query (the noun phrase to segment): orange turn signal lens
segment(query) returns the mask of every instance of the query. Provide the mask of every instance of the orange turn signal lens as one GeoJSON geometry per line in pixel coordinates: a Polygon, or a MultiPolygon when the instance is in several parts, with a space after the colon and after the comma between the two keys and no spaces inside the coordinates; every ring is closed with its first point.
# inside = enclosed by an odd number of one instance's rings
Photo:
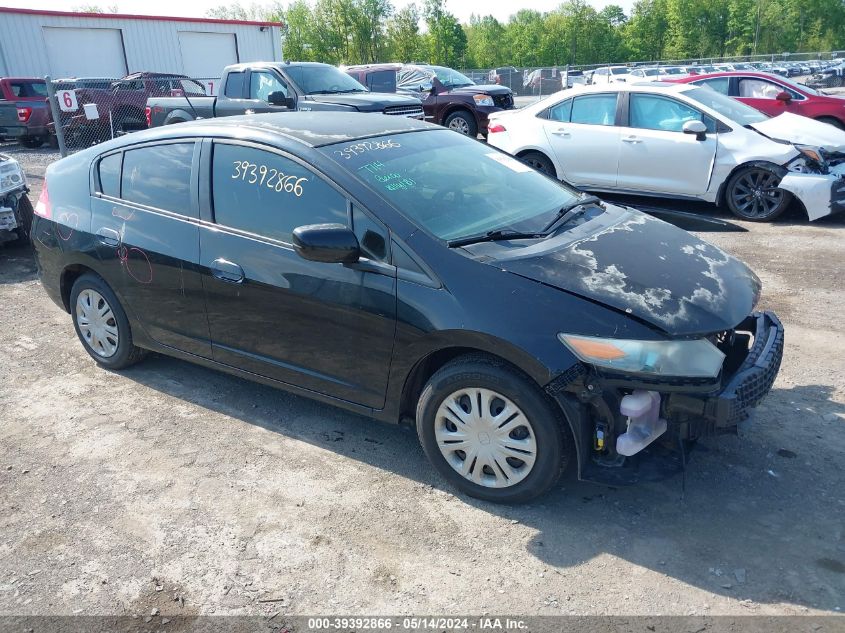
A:
{"type": "Polygon", "coordinates": [[[599,360],[616,360],[625,357],[626,353],[611,343],[604,341],[593,339],[583,338],[572,336],[562,336],[566,344],[570,346],[577,354],[584,358],[599,360]]]}

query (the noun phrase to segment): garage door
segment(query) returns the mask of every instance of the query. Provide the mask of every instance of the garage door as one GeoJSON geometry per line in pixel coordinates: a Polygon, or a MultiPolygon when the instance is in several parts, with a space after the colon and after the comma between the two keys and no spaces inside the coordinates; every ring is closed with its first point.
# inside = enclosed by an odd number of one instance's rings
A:
{"type": "Polygon", "coordinates": [[[52,76],[56,78],[79,77],[97,77],[120,78],[128,74],[121,31],[117,29],[93,28],[42,27],[52,76]]]}
{"type": "Polygon", "coordinates": [[[188,32],[184,31],[179,33],[180,46],[183,63],[183,73],[191,77],[198,78],[220,78],[224,66],[238,63],[237,47],[235,33],[188,32]]]}

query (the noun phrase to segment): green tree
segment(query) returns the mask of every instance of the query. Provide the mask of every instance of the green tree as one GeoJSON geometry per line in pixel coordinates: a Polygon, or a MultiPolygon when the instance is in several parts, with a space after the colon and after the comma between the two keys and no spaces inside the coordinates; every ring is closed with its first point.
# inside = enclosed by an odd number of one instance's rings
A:
{"type": "Polygon", "coordinates": [[[505,27],[491,15],[480,17],[472,14],[470,18],[470,24],[464,27],[467,41],[467,67],[480,68],[489,68],[510,63],[510,59],[504,58],[507,51],[503,50],[502,44],[505,36],[505,27]]]}
{"type": "Polygon", "coordinates": [[[395,61],[406,62],[416,61],[420,56],[423,46],[423,40],[421,36],[419,24],[421,17],[417,6],[412,3],[395,13],[393,17],[388,21],[387,30],[389,57],[395,61]]]}
{"type": "Polygon", "coordinates": [[[428,30],[426,35],[428,43],[429,61],[435,64],[450,66],[461,66],[465,56],[467,44],[466,34],[455,16],[447,11],[445,5],[445,0],[425,0],[423,14],[428,30]]]}

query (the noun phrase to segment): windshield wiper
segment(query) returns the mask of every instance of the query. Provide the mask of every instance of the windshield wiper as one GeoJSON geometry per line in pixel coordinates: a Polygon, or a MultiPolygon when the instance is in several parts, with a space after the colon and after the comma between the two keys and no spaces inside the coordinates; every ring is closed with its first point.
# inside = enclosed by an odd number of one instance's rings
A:
{"type": "Polygon", "coordinates": [[[533,239],[546,237],[547,233],[543,232],[524,232],[501,229],[495,229],[482,234],[453,239],[448,241],[447,245],[451,248],[477,243],[491,241],[519,239],[533,239]]]}
{"type": "Polygon", "coordinates": [[[558,225],[563,224],[571,219],[584,212],[588,206],[595,205],[601,206],[601,201],[598,197],[590,195],[578,199],[560,208],[553,219],[541,230],[546,234],[558,225]]]}
{"type": "Polygon", "coordinates": [[[332,90],[313,90],[315,91],[310,91],[305,94],[311,95],[330,94],[337,94],[342,92],[344,91],[332,90]]]}

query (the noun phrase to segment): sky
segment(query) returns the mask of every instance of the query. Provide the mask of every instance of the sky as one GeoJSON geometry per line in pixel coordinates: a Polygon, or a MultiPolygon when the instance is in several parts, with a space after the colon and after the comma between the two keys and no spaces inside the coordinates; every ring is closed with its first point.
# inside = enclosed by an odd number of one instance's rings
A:
{"type": "MultiPolygon", "coordinates": [[[[70,11],[81,5],[98,5],[102,7],[117,5],[119,13],[191,17],[205,17],[209,8],[229,3],[225,0],[36,0],[0,0],[0,5],[4,6],[35,9],[70,11]]],[[[486,15],[491,14],[502,22],[507,21],[510,15],[523,8],[534,9],[543,12],[554,10],[563,0],[447,0],[447,9],[457,16],[461,22],[468,22],[471,14],[486,15]]],[[[612,3],[621,5],[625,11],[629,12],[633,4],[633,0],[620,0],[612,3]]],[[[391,0],[398,9],[409,3],[413,0],[391,0]]],[[[604,0],[589,0],[598,9],[610,3],[604,0]]],[[[255,2],[259,4],[267,4],[259,0],[241,0],[241,4],[248,6],[255,2]]],[[[422,4],[422,0],[417,0],[418,7],[422,4]]],[[[289,0],[282,0],[282,4],[287,4],[289,0]]]]}

